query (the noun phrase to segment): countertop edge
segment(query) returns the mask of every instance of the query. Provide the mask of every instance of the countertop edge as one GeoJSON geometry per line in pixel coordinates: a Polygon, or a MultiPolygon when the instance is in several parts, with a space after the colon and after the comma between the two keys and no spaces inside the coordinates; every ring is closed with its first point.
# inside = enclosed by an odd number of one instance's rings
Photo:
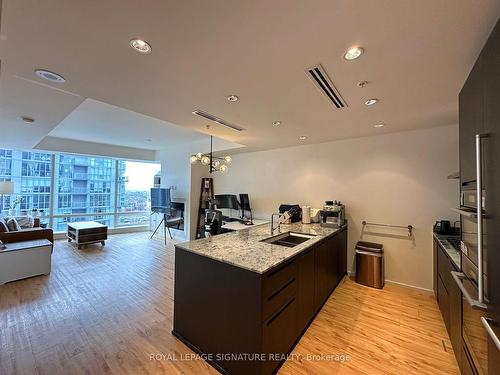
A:
{"type": "MultiPolygon", "coordinates": [[[[433,238],[437,240],[438,246],[442,249],[453,264],[460,272],[461,268],[461,265],[456,263],[452,256],[450,256],[448,249],[446,249],[440,241],[443,238],[440,238],[440,236],[447,237],[460,237],[457,235],[440,235],[434,232],[433,233],[433,238]]],[[[457,251],[459,254],[460,256],[460,253],[457,249],[457,251]]]]}
{"type": "MultiPolygon", "coordinates": [[[[175,249],[180,249],[184,251],[222,263],[231,265],[232,266],[261,275],[262,275],[276,267],[281,265],[291,259],[299,255],[313,246],[317,245],[321,243],[329,238],[334,236],[348,228],[348,224],[344,224],[344,225],[338,228],[329,228],[333,231],[326,235],[317,241],[313,242],[296,253],[292,254],[269,267],[261,271],[256,270],[245,266],[240,264],[236,264],[232,262],[215,257],[205,254],[201,254],[195,250],[189,249],[183,246],[182,247],[183,243],[188,243],[189,241],[180,243],[174,245],[175,249]]],[[[260,224],[261,226],[266,224],[260,224]]]]}

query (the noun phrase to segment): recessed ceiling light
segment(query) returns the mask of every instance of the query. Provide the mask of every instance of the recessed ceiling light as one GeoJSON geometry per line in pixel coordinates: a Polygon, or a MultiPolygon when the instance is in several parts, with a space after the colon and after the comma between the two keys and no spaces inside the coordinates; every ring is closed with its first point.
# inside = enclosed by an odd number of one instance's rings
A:
{"type": "Polygon", "coordinates": [[[370,106],[375,104],[380,100],[376,98],[372,98],[367,100],[364,103],[365,105],[370,106]]]}
{"type": "Polygon", "coordinates": [[[146,140],[147,142],[151,142],[153,140],[151,138],[147,138],[146,140]]]}
{"type": "Polygon", "coordinates": [[[235,95],[229,95],[228,97],[227,95],[227,100],[231,102],[235,102],[239,100],[239,97],[235,95]]]}
{"type": "Polygon", "coordinates": [[[368,83],[368,81],[364,80],[362,81],[361,81],[356,85],[360,88],[364,88],[368,83]]]}
{"type": "Polygon", "coordinates": [[[376,124],[374,126],[375,128],[379,128],[384,127],[385,124],[381,123],[376,124]]]}
{"type": "Polygon", "coordinates": [[[37,76],[46,80],[57,83],[63,83],[66,81],[64,77],[54,72],[49,71],[44,69],[36,69],[35,72],[37,76]]]}
{"type": "Polygon", "coordinates": [[[273,126],[277,126],[281,125],[281,121],[275,121],[271,124],[273,124],[273,126]]]}
{"type": "Polygon", "coordinates": [[[300,135],[299,140],[305,140],[309,138],[306,136],[301,136],[300,135]]]}
{"type": "Polygon", "coordinates": [[[352,46],[354,47],[349,48],[344,55],[344,58],[347,60],[354,60],[360,57],[364,51],[362,47],[356,46],[352,46]]]}
{"type": "Polygon", "coordinates": [[[23,121],[26,123],[31,124],[35,122],[36,121],[32,118],[27,116],[22,116],[21,119],[23,121]]]}
{"type": "Polygon", "coordinates": [[[135,50],[140,53],[144,54],[148,54],[152,52],[152,48],[150,44],[145,41],[141,39],[134,39],[130,40],[129,45],[135,50]]]}

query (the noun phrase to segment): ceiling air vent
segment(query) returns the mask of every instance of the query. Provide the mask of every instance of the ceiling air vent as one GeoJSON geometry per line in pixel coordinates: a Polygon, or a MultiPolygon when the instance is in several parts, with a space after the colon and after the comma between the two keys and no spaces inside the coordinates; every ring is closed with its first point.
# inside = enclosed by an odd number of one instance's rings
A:
{"type": "Polygon", "coordinates": [[[307,75],[311,78],[312,82],[326,95],[328,99],[336,108],[341,109],[347,107],[347,104],[337,90],[321,65],[317,65],[306,70],[307,75]]]}
{"type": "Polygon", "coordinates": [[[231,123],[225,120],[213,115],[203,111],[199,110],[196,110],[192,112],[192,113],[219,124],[230,128],[237,131],[241,131],[245,130],[245,129],[237,125],[231,123]]]}

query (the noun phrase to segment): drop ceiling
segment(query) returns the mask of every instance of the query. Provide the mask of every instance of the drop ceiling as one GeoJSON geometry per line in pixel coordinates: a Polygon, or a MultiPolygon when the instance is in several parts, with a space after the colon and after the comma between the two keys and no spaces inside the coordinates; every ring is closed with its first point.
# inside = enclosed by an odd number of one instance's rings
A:
{"type": "MultiPolygon", "coordinates": [[[[209,132],[228,141],[245,145],[247,150],[257,150],[453,124],[457,123],[457,94],[500,13],[499,0],[466,0],[378,1],[326,0],[226,1],[214,0],[146,2],[113,0],[101,1],[52,1],[3,0],[0,35],[0,129],[3,143],[14,143],[21,147],[32,147],[52,132],[60,135],[68,130],[65,118],[71,119],[72,112],[87,100],[108,104],[158,120],[157,126],[179,126],[191,130],[194,138],[206,130],[207,121],[191,113],[195,110],[202,110],[246,129],[238,132],[214,123],[209,132]],[[318,64],[322,66],[348,106],[336,110],[305,73],[307,69],[318,64]],[[35,68],[45,68],[66,77],[66,83],[60,85],[43,81],[34,75],[35,68]],[[137,37],[149,41],[153,53],[143,56],[129,47],[129,40],[137,37]],[[354,44],[363,46],[365,52],[357,61],[344,61],[343,53],[354,44]],[[19,120],[19,115],[36,118],[35,124],[28,125],[19,120]],[[379,102],[369,108],[362,103],[369,98],[380,98],[379,102]],[[241,99],[233,103],[225,99],[233,93],[241,99]],[[364,80],[369,83],[360,89],[357,83],[364,80]],[[306,142],[298,140],[300,135],[308,135],[306,142]],[[382,128],[373,128],[379,122],[387,124],[382,128]],[[282,121],[281,126],[272,126],[273,121],[282,121]]],[[[112,132],[116,144],[148,148],[143,128],[116,133],[116,120],[100,126],[89,124],[89,128],[106,141],[112,132]]],[[[88,140],[90,136],[81,130],[78,137],[88,140]]]]}

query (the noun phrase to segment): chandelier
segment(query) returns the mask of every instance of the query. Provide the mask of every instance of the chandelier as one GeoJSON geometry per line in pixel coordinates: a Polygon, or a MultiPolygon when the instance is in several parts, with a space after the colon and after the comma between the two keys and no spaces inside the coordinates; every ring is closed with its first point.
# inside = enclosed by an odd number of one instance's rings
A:
{"type": "Polygon", "coordinates": [[[228,165],[231,163],[232,159],[230,156],[221,157],[217,157],[213,155],[213,150],[212,148],[213,144],[213,140],[211,135],[210,138],[210,153],[198,153],[194,155],[191,155],[190,160],[191,164],[201,163],[202,165],[209,166],[209,172],[211,173],[215,171],[219,171],[222,173],[226,173],[228,169],[228,165]]]}

